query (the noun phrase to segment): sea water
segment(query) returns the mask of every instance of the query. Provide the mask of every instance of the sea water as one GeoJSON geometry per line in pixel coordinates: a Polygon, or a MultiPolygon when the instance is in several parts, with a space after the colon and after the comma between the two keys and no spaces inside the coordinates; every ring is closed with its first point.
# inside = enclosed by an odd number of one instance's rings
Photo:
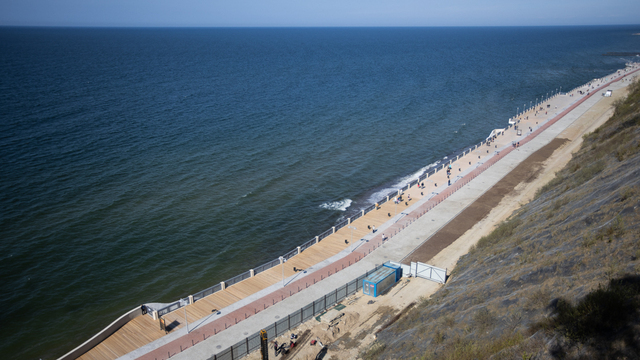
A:
{"type": "Polygon", "coordinates": [[[127,311],[143,303],[174,301],[273,259],[321,233],[346,216],[375,202],[382,195],[404,184],[446,156],[484,139],[492,129],[506,127],[508,118],[552,93],[568,90],[619,69],[634,58],[602,56],[607,52],[640,50],[639,26],[603,27],[448,28],[131,29],[47,28],[0,28],[0,295],[0,352],[4,358],[51,359],[71,350],[127,311]]]}

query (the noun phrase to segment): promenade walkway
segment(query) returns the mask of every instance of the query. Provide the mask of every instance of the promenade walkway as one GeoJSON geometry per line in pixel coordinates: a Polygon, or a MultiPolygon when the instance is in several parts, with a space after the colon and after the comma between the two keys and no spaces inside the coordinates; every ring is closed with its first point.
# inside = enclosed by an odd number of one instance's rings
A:
{"type": "MultiPolygon", "coordinates": [[[[277,266],[164,316],[167,324],[172,324],[172,330],[167,336],[150,316],[138,316],[79,359],[162,359],[175,356],[179,358],[207,358],[252,333],[336,288],[386,260],[401,260],[428,239],[430,233],[435,232],[533,151],[547,143],[597,101],[601,96],[580,96],[578,91],[587,92],[587,85],[568,94],[556,96],[537,106],[537,111],[533,109],[518,116],[521,135],[513,128],[506,130],[487,145],[479,147],[451,164],[451,176],[442,170],[421,182],[424,186],[414,186],[405,191],[402,202],[387,201],[381,207],[352,222],[352,228],[345,227],[290,259],[282,266],[277,266]],[[189,322],[189,334],[186,328],[184,319],[185,309],[189,322]],[[294,272],[294,266],[307,272],[294,272]],[[324,286],[311,286],[321,280],[324,286]],[[374,226],[379,230],[374,233],[368,228],[374,226]],[[382,235],[392,239],[383,242],[382,235]],[[517,148],[512,146],[513,142],[521,144],[517,148]],[[437,206],[439,211],[428,211],[437,206]],[[485,171],[492,166],[490,174],[485,171]]],[[[617,77],[589,87],[592,95],[598,86],[621,79],[617,77]]],[[[627,84],[619,82],[606,87],[615,90],[627,84]]]]}

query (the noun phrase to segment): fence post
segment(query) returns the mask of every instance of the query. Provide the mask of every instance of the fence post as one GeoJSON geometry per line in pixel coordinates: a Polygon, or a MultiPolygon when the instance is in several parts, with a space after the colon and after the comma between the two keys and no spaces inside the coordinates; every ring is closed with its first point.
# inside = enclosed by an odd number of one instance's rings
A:
{"type": "Polygon", "coordinates": [[[315,240],[316,245],[319,241],[319,236],[316,236],[315,239],[315,240]]]}
{"type": "Polygon", "coordinates": [[[249,348],[249,341],[248,336],[246,339],[245,337],[246,343],[246,353],[248,354],[250,353],[249,348]]]}
{"type": "Polygon", "coordinates": [[[299,246],[297,247],[298,253],[299,255],[301,252],[301,247],[299,246]]]}
{"type": "Polygon", "coordinates": [[[366,215],[365,214],[365,210],[363,208],[362,212],[362,216],[366,215]]]}
{"type": "Polygon", "coordinates": [[[194,299],[193,295],[189,295],[188,297],[188,301],[190,305],[194,303],[194,299]]]}
{"type": "Polygon", "coordinates": [[[230,346],[231,352],[230,351],[231,355],[231,360],[234,360],[233,350],[233,346],[234,345],[230,346]]]}
{"type": "Polygon", "coordinates": [[[225,282],[223,281],[219,284],[221,284],[221,290],[224,290],[226,287],[225,282]]]}
{"type": "Polygon", "coordinates": [[[335,233],[335,226],[333,226],[332,229],[332,233],[335,233]]]}
{"type": "Polygon", "coordinates": [[[255,276],[255,272],[254,269],[250,269],[249,272],[250,270],[250,277],[254,277],[255,276]]]}

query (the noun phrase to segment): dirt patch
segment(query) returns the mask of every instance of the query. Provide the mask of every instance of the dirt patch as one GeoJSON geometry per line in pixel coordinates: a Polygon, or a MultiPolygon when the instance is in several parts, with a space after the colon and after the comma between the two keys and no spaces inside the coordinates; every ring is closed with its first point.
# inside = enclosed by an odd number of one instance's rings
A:
{"type": "Polygon", "coordinates": [[[436,233],[404,260],[405,263],[414,262],[421,262],[426,263],[470,229],[489,214],[493,208],[497,206],[503,198],[509,194],[521,183],[527,183],[535,180],[542,168],[542,164],[559,148],[570,140],[562,138],[557,138],[531,155],[503,178],[495,185],[436,233]]]}
{"type": "Polygon", "coordinates": [[[309,341],[311,336],[311,332],[308,328],[299,337],[298,335],[298,339],[295,340],[296,346],[291,349],[287,354],[283,355],[282,360],[293,359],[295,359],[297,354],[298,354],[303,347],[302,345],[309,341]]]}
{"type": "Polygon", "coordinates": [[[386,323],[379,329],[374,333],[376,334],[385,329],[389,326],[391,325],[408,312],[417,303],[413,302],[396,315],[394,316],[386,323]]]}

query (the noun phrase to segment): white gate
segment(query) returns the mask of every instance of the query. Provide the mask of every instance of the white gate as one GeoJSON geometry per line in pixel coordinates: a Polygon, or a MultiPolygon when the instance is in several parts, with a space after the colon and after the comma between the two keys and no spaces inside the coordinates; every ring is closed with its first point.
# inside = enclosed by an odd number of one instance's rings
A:
{"type": "Polygon", "coordinates": [[[444,284],[446,280],[446,269],[439,268],[426,264],[418,262],[411,262],[411,272],[412,276],[424,278],[439,283],[444,284]]]}
{"type": "Polygon", "coordinates": [[[392,261],[388,261],[387,263],[388,263],[395,266],[401,267],[403,272],[403,277],[408,277],[410,273],[411,275],[412,273],[409,265],[407,265],[392,261]]]}

